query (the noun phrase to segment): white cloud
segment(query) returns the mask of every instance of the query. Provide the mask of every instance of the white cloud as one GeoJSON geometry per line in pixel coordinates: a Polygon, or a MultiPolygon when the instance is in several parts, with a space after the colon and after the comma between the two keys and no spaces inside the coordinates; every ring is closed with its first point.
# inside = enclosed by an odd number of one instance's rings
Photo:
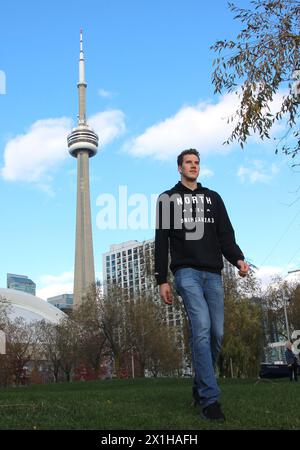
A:
{"type": "MultiPolygon", "coordinates": [[[[51,190],[45,181],[49,181],[49,173],[60,163],[69,156],[67,146],[67,136],[70,132],[72,128],[72,122],[70,118],[63,117],[63,118],[39,120],[34,123],[29,129],[27,133],[19,135],[9,140],[6,145],[4,151],[4,167],[0,170],[0,174],[5,180],[12,181],[23,181],[39,183],[41,180],[40,188],[51,194],[51,190]]],[[[125,131],[125,120],[123,112],[119,110],[111,110],[95,114],[89,119],[89,123],[99,135],[100,143],[102,147],[110,142],[125,131]]]]}
{"type": "Polygon", "coordinates": [[[274,162],[270,165],[266,162],[259,160],[254,160],[250,163],[250,167],[240,166],[237,172],[237,176],[239,177],[242,182],[250,181],[250,183],[255,183],[257,182],[266,183],[270,182],[279,171],[279,167],[274,162]]]}
{"type": "Polygon", "coordinates": [[[43,192],[49,196],[49,197],[54,198],[55,196],[55,192],[51,186],[45,183],[38,183],[36,186],[43,192]]]}
{"type": "Polygon", "coordinates": [[[4,151],[4,166],[1,170],[1,175],[5,180],[14,181],[18,180],[23,181],[37,181],[41,179],[45,172],[48,172],[51,168],[64,159],[67,153],[66,139],[67,131],[71,129],[71,119],[65,118],[38,120],[32,125],[26,134],[19,135],[10,140],[6,145],[4,151]]]}
{"type": "Polygon", "coordinates": [[[254,272],[256,276],[261,283],[262,289],[264,290],[270,286],[276,287],[277,283],[276,279],[280,279],[290,283],[300,282],[300,271],[289,274],[287,268],[280,267],[276,266],[262,266],[254,272]]]}
{"type": "Polygon", "coordinates": [[[6,93],[6,75],[4,71],[0,70],[0,95],[5,95],[6,93]]]}
{"type": "Polygon", "coordinates": [[[102,88],[101,87],[98,91],[98,95],[103,98],[111,98],[114,94],[111,92],[102,88]]]}
{"type": "MultiPolygon", "coordinates": [[[[67,271],[57,275],[42,275],[38,281],[37,285],[41,286],[37,291],[37,296],[45,300],[51,297],[63,294],[73,294],[74,275],[74,271],[67,271]]],[[[95,276],[96,280],[100,280],[102,282],[102,272],[96,272],[95,276]]]]}
{"type": "Polygon", "coordinates": [[[298,270],[294,272],[292,270],[294,269],[291,269],[292,273],[288,273],[286,277],[285,278],[288,282],[295,283],[293,282],[300,283],[300,270],[298,270]]]}
{"type": "Polygon", "coordinates": [[[267,288],[273,282],[273,278],[277,276],[282,276],[284,272],[282,267],[270,266],[263,266],[256,270],[255,273],[256,277],[260,280],[263,289],[267,288]]]}
{"type": "Polygon", "coordinates": [[[233,94],[225,94],[216,105],[209,102],[200,103],[195,106],[185,106],[173,116],[148,128],[145,132],[126,144],[125,150],[135,156],[150,156],[160,160],[167,160],[174,157],[181,150],[188,148],[197,148],[201,154],[216,152],[225,152],[230,150],[229,146],[223,146],[222,144],[229,135],[232,124],[227,124],[228,117],[235,111],[237,104],[237,96],[233,94]]]}
{"type": "MultiPolygon", "coordinates": [[[[236,122],[234,114],[238,108],[239,100],[238,95],[232,93],[221,96],[216,104],[209,101],[201,102],[193,106],[184,106],[172,116],[147,128],[143,133],[129,141],[124,145],[124,150],[134,156],[142,157],[149,156],[159,160],[168,160],[174,158],[181,150],[189,148],[197,148],[201,154],[219,153],[226,154],[238,145],[235,141],[230,145],[222,145],[230,136],[236,122]]],[[[281,91],[274,96],[270,109],[272,113],[277,112],[280,108],[283,96],[287,91],[281,91]]],[[[282,124],[276,123],[273,127],[271,135],[273,137],[280,132],[282,132],[282,124]]],[[[261,142],[258,135],[254,135],[249,139],[253,142],[261,142]]]]}
{"type": "Polygon", "coordinates": [[[124,133],[126,129],[125,122],[125,117],[124,113],[120,110],[109,110],[102,112],[98,113],[91,117],[88,121],[90,125],[99,136],[100,146],[106,145],[107,144],[124,133]]]}
{"type": "Polygon", "coordinates": [[[201,179],[204,178],[208,178],[214,175],[214,172],[206,167],[202,166],[201,165],[200,173],[201,179]]]}
{"type": "Polygon", "coordinates": [[[42,287],[37,290],[37,296],[43,299],[47,300],[47,298],[62,294],[69,293],[73,293],[73,283],[74,275],[72,271],[68,272],[65,272],[57,276],[49,275],[44,275],[40,277],[39,283],[42,287]]]}

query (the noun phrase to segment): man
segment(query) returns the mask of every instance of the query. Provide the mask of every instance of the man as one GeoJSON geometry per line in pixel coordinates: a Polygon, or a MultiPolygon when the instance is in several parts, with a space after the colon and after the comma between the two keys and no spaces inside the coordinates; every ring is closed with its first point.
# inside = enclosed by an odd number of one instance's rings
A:
{"type": "Polygon", "coordinates": [[[190,333],[190,343],[195,374],[193,390],[193,398],[202,408],[202,416],[207,419],[223,421],[225,418],[219,402],[220,390],[217,383],[214,370],[217,357],[221,347],[224,317],[224,295],[221,274],[223,263],[222,254],[232,264],[238,268],[240,276],[246,276],[249,268],[239,247],[236,243],[233,229],[220,195],[196,182],[200,171],[200,158],[197,150],[191,149],[182,152],[177,158],[178,170],[182,179],[171,189],[160,195],[157,205],[157,220],[155,242],[155,274],[162,300],[168,305],[172,304],[171,288],[167,278],[168,272],[168,253],[170,248],[171,261],[170,268],[174,275],[176,290],[181,297],[188,317],[190,333]]]}

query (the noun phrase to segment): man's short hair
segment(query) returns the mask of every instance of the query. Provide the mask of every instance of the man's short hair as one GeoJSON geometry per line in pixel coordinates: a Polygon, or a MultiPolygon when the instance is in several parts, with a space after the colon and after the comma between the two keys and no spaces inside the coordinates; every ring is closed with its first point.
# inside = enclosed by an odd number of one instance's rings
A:
{"type": "Polygon", "coordinates": [[[184,156],[190,154],[192,154],[198,157],[198,158],[200,162],[200,156],[199,152],[195,149],[188,149],[183,151],[178,155],[177,160],[177,162],[178,166],[182,166],[184,156]]]}

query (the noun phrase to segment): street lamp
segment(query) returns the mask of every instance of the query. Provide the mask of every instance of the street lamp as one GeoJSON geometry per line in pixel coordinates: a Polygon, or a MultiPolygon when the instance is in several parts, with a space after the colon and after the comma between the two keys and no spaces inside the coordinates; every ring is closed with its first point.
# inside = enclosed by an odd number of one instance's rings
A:
{"type": "Polygon", "coordinates": [[[0,354],[6,354],[6,336],[4,332],[0,330],[0,354]]]}
{"type": "Polygon", "coordinates": [[[288,341],[290,341],[290,333],[288,320],[287,309],[287,302],[288,298],[285,294],[284,289],[282,289],[282,295],[284,310],[285,317],[286,329],[288,341]]]}
{"type": "MultiPolygon", "coordinates": [[[[288,271],[288,274],[298,272],[300,272],[300,269],[298,269],[294,270],[288,271]]],[[[299,68],[299,70],[300,70],[300,69],[299,68]]]]}

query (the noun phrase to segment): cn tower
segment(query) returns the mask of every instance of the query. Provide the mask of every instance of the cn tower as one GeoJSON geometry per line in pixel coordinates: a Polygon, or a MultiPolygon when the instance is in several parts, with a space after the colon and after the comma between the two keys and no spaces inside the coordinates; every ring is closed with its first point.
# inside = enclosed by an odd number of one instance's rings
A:
{"type": "Polygon", "coordinates": [[[67,137],[69,152],[73,157],[77,158],[77,198],[76,221],[75,259],[74,280],[73,308],[77,308],[83,301],[88,291],[95,282],[95,277],[92,234],[89,179],[89,158],[95,156],[97,152],[98,142],[98,136],[88,125],[86,119],[86,90],[87,84],[85,80],[84,65],[83,38],[81,29],[80,34],[79,82],[77,83],[78,89],[79,107],[78,124],[67,137]]]}

